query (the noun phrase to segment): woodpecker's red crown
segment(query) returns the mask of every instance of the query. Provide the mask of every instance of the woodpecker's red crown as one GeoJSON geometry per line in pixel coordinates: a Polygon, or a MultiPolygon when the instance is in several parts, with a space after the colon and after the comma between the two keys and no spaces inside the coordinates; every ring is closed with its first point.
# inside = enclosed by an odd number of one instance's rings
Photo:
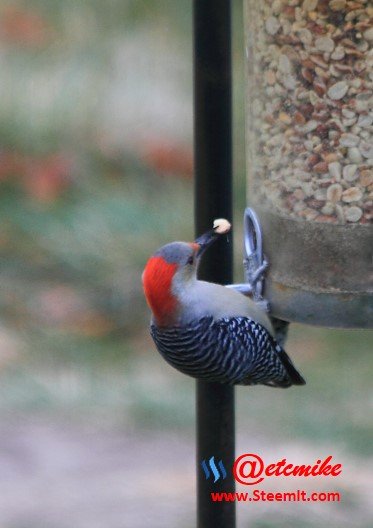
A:
{"type": "Polygon", "coordinates": [[[177,316],[178,300],[173,291],[173,281],[175,274],[179,271],[192,275],[195,271],[197,260],[197,254],[200,249],[199,245],[195,243],[173,242],[162,247],[148,260],[142,276],[144,291],[147,302],[152,311],[157,324],[162,326],[167,324],[177,316]]]}

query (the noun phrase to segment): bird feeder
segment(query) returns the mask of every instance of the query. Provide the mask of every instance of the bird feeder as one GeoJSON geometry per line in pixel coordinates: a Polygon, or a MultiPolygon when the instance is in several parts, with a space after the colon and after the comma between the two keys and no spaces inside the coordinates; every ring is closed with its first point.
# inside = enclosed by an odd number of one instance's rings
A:
{"type": "Polygon", "coordinates": [[[247,65],[246,128],[249,202],[258,215],[263,237],[263,250],[269,262],[264,295],[270,302],[272,315],[283,320],[335,327],[373,328],[373,51],[373,7],[370,1],[322,0],[245,0],[246,60],[247,65]]]}

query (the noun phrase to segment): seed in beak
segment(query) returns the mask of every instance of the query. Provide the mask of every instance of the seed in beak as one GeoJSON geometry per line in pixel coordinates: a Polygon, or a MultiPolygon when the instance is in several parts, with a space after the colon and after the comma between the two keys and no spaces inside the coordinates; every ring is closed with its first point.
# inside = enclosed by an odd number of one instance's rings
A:
{"type": "Polygon", "coordinates": [[[215,219],[213,223],[213,229],[215,233],[221,235],[225,234],[229,232],[231,228],[231,225],[229,221],[223,218],[218,218],[220,219],[215,219]]]}

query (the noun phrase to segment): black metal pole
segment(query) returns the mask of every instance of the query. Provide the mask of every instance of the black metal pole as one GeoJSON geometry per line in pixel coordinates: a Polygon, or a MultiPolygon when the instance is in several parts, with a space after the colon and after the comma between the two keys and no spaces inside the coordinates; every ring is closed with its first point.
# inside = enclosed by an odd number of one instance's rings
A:
{"type": "MultiPolygon", "coordinates": [[[[231,102],[231,13],[230,0],[194,0],[194,63],[195,191],[195,214],[196,236],[211,228],[213,219],[221,217],[232,219],[232,146],[231,131],[232,125],[231,102]]],[[[235,502],[213,502],[209,493],[222,491],[233,492],[235,487],[232,471],[235,443],[234,388],[220,384],[197,381],[197,508],[198,528],[235,528],[235,502]],[[227,472],[226,479],[221,472],[219,479],[214,483],[214,478],[207,478],[201,467],[202,460],[208,461],[213,455],[216,462],[222,460],[227,472]]],[[[200,277],[210,281],[224,284],[233,282],[232,245],[232,238],[228,244],[226,240],[219,240],[205,255],[200,277]]]]}

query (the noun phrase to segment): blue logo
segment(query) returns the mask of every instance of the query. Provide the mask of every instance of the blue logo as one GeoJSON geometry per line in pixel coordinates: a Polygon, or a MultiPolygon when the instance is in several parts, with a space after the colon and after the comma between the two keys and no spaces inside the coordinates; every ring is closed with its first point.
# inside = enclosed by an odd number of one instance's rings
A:
{"type": "Polygon", "coordinates": [[[216,483],[220,478],[225,479],[227,476],[227,474],[224,466],[222,460],[219,461],[217,465],[216,464],[214,459],[213,455],[208,461],[208,466],[205,459],[201,463],[201,465],[206,477],[206,480],[210,478],[212,471],[212,473],[214,477],[214,483],[216,483]]]}

